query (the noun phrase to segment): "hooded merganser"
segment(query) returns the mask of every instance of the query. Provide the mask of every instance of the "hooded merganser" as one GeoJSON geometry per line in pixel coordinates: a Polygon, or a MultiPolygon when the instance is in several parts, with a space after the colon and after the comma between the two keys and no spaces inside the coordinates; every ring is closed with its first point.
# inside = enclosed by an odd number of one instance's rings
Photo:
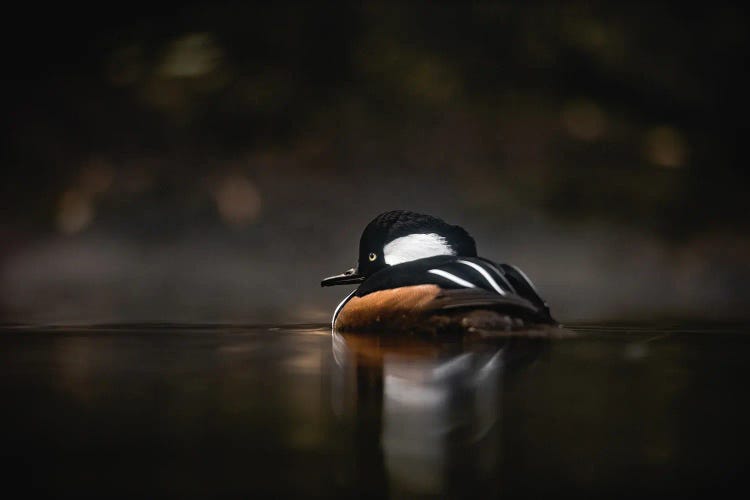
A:
{"type": "Polygon", "coordinates": [[[519,268],[506,264],[498,264],[477,255],[475,241],[465,229],[428,215],[399,210],[382,213],[368,224],[360,239],[358,265],[342,274],[322,279],[321,286],[360,284],[335,309],[332,320],[332,329],[343,331],[483,332],[527,329],[532,325],[556,325],[547,305],[540,297],[531,282],[519,268]]]}

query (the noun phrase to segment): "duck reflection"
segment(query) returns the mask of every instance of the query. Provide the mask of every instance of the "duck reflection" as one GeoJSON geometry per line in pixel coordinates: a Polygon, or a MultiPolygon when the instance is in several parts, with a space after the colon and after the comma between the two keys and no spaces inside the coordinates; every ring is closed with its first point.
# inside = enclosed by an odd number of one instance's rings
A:
{"type": "Polygon", "coordinates": [[[442,494],[466,496],[468,484],[478,492],[491,493],[499,488],[498,474],[501,456],[500,420],[502,413],[502,384],[507,372],[527,366],[545,349],[547,341],[539,338],[457,339],[440,340],[412,337],[333,332],[334,375],[333,406],[337,415],[354,423],[358,486],[370,494],[385,493],[372,490],[387,484],[391,494],[442,494]]]}

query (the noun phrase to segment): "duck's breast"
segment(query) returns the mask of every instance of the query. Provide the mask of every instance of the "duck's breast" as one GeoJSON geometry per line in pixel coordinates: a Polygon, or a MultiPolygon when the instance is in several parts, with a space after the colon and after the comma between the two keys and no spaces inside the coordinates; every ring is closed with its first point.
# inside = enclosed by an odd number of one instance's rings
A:
{"type": "Polygon", "coordinates": [[[376,291],[362,296],[353,296],[339,311],[334,321],[334,327],[339,330],[354,331],[364,331],[385,328],[396,328],[400,325],[410,324],[422,317],[427,312],[434,309],[434,302],[442,290],[437,285],[431,284],[421,284],[423,285],[408,286],[376,291]]]}

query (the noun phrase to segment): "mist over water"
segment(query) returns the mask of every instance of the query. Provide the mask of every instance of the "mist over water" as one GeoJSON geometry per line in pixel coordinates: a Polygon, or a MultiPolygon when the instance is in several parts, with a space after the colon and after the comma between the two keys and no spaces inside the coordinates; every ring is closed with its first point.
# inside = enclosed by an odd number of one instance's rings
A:
{"type": "MultiPolygon", "coordinates": [[[[320,215],[303,238],[311,245],[300,244],[300,231],[275,227],[253,227],[244,234],[227,234],[216,227],[192,236],[181,235],[145,243],[98,231],[74,238],[49,236],[4,259],[0,284],[7,319],[37,322],[159,320],[252,322],[257,321],[325,321],[348,288],[320,289],[320,278],[343,271],[355,262],[360,225],[348,222],[348,232],[340,227],[353,216],[320,215]],[[271,231],[273,235],[258,241],[251,233],[271,231]]],[[[713,244],[673,245],[625,227],[609,226],[560,227],[540,218],[515,220],[496,230],[478,219],[465,222],[476,238],[480,255],[519,266],[534,282],[558,318],[572,320],[600,320],[610,318],[649,317],[742,318],[750,291],[750,270],[730,246],[720,247],[713,244]]]]}

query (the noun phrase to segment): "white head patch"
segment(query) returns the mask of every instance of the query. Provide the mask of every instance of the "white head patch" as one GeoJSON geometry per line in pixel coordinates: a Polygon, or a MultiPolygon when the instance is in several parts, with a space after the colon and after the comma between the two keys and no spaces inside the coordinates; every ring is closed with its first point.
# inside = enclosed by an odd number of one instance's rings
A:
{"type": "Polygon", "coordinates": [[[384,260],[386,264],[393,265],[424,258],[440,255],[456,255],[456,252],[449,245],[444,237],[434,233],[428,234],[412,234],[395,239],[384,246],[384,260]]]}

